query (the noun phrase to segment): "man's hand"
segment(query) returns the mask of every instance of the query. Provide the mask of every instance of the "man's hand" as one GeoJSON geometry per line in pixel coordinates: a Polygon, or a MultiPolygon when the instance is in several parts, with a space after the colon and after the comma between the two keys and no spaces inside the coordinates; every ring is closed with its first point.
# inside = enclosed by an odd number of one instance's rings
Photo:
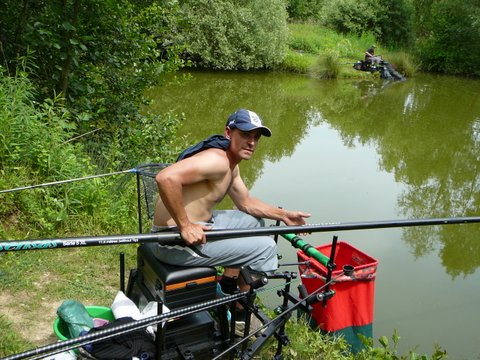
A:
{"type": "MultiPolygon", "coordinates": [[[[283,220],[285,224],[290,226],[295,225],[305,225],[306,223],[305,218],[310,218],[311,214],[298,211],[286,211],[285,216],[283,220]]],[[[297,233],[297,235],[304,236],[310,234],[308,233],[297,233]]]]}
{"type": "Polygon", "coordinates": [[[181,228],[180,233],[182,238],[188,246],[201,245],[206,243],[206,237],[204,231],[211,229],[211,226],[189,223],[189,224],[181,228]]]}
{"type": "Polygon", "coordinates": [[[286,211],[283,220],[285,224],[290,226],[293,225],[305,225],[306,223],[305,218],[310,218],[311,214],[300,212],[302,211],[286,211]]]}

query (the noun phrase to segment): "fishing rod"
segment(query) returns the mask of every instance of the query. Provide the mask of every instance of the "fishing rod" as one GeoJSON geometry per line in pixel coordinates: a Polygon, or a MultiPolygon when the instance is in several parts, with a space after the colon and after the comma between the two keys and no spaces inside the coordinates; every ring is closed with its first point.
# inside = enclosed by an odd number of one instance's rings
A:
{"type": "MultiPolygon", "coordinates": [[[[476,223],[480,223],[480,217],[454,217],[452,218],[435,218],[375,221],[365,222],[335,223],[327,223],[287,226],[278,226],[221,230],[213,230],[205,232],[207,241],[230,238],[247,237],[265,235],[277,235],[296,233],[304,233],[361,230],[368,229],[423,226],[476,223]]],[[[95,246],[149,243],[158,243],[164,245],[184,244],[180,234],[177,232],[164,232],[160,233],[117,235],[73,237],[58,239],[60,238],[28,240],[9,240],[0,242],[0,253],[4,252],[37,250],[95,246]]]]}

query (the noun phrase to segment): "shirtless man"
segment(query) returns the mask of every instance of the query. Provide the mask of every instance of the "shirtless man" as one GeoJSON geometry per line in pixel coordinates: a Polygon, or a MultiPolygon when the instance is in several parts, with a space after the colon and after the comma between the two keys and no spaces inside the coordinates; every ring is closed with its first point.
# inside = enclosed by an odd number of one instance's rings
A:
{"type": "MultiPolygon", "coordinates": [[[[236,287],[236,279],[242,266],[247,266],[255,272],[269,273],[277,269],[276,244],[270,236],[260,236],[210,241],[206,241],[205,231],[213,229],[226,229],[260,227],[264,225],[263,218],[283,221],[286,225],[302,225],[310,215],[299,211],[289,211],[269,205],[250,195],[240,175],[239,163],[252,157],[261,136],[271,136],[271,131],[263,125],[258,115],[248,110],[240,109],[231,115],[228,119],[223,137],[217,136],[217,141],[194,152],[183,159],[160,171],[156,177],[160,195],[156,205],[154,221],[152,231],[164,231],[176,226],[187,246],[178,246],[158,245],[154,253],[160,260],[171,264],[193,266],[225,266],[225,272],[221,282],[222,289],[228,293],[236,287]],[[219,211],[213,209],[228,193],[238,210],[219,211]]],[[[246,290],[247,286],[243,282],[239,284],[241,290],[246,290]]]]}

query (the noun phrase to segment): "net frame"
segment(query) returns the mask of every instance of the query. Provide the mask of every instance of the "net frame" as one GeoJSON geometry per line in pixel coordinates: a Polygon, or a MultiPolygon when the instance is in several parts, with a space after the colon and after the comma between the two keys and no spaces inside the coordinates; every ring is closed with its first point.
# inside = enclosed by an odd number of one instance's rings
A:
{"type": "Polygon", "coordinates": [[[159,172],[171,164],[159,163],[152,163],[136,166],[137,185],[137,200],[139,228],[139,232],[143,234],[143,228],[144,218],[143,213],[145,213],[148,221],[152,220],[154,216],[155,206],[158,194],[158,187],[155,178],[158,173],[159,172]]]}

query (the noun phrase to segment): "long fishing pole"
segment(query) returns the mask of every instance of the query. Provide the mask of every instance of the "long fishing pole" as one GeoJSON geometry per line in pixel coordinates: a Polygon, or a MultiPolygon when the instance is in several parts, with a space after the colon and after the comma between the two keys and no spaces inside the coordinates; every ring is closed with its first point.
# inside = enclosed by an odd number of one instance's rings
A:
{"type": "MultiPolygon", "coordinates": [[[[340,223],[325,223],[294,226],[283,226],[219,230],[213,230],[205,232],[207,240],[214,240],[230,238],[296,233],[306,233],[340,231],[419,226],[480,223],[480,217],[458,217],[456,218],[444,218],[393,220],[362,222],[340,223]]],[[[138,234],[120,235],[92,236],[29,240],[9,240],[0,242],[0,252],[38,250],[80,247],[147,243],[159,243],[165,245],[183,244],[183,240],[178,232],[167,232],[163,233],[138,234]]]]}

